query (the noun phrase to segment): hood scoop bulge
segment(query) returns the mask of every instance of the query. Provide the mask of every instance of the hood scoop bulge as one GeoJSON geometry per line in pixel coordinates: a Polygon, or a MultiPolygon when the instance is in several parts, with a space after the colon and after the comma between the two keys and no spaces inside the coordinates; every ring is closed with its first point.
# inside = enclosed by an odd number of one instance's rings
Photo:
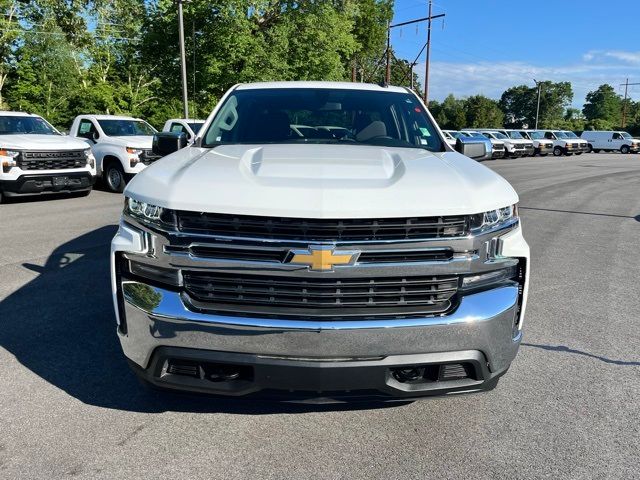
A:
{"type": "Polygon", "coordinates": [[[391,181],[401,176],[404,171],[404,163],[399,157],[383,149],[374,148],[346,146],[342,148],[337,148],[333,145],[302,145],[296,148],[276,146],[267,146],[250,149],[243,153],[241,164],[246,173],[258,179],[292,179],[341,182],[346,181],[391,181]]]}

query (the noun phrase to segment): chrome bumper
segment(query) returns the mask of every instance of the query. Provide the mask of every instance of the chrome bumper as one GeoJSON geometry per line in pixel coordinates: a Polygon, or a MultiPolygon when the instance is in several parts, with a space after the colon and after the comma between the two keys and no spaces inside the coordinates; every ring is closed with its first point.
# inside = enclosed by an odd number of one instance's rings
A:
{"type": "Polygon", "coordinates": [[[321,321],[288,319],[254,318],[208,314],[191,311],[185,305],[179,293],[136,282],[124,280],[121,285],[124,306],[119,336],[125,355],[143,369],[147,367],[155,349],[159,347],[178,347],[236,353],[303,358],[344,358],[375,357],[442,352],[479,351],[485,355],[490,373],[505,371],[517,353],[522,331],[514,327],[518,298],[518,286],[506,286],[463,297],[459,306],[454,312],[447,316],[383,320],[321,321]]]}

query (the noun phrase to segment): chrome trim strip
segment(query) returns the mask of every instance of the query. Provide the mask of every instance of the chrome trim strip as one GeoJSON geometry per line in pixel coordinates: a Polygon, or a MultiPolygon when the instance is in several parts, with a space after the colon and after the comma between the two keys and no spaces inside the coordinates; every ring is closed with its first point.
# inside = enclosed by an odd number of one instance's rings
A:
{"type": "Polygon", "coordinates": [[[324,241],[282,239],[272,239],[257,237],[247,237],[215,235],[196,233],[187,233],[176,230],[166,230],[154,225],[144,224],[129,216],[124,216],[123,220],[136,226],[149,229],[156,233],[166,236],[172,236],[180,238],[196,238],[211,239],[216,241],[229,242],[254,242],[270,244],[297,244],[308,245],[315,244],[320,245],[324,244],[344,247],[350,245],[370,245],[377,244],[381,245],[415,243],[419,244],[427,242],[455,242],[473,239],[481,236],[505,233],[510,230],[516,228],[519,223],[519,217],[514,217],[504,223],[483,231],[471,231],[470,235],[453,237],[422,238],[383,240],[369,240],[365,241],[341,240],[328,242],[324,241]]]}
{"type": "Polygon", "coordinates": [[[495,317],[514,307],[518,300],[518,288],[514,286],[505,286],[462,297],[459,307],[449,315],[441,316],[398,319],[363,320],[346,320],[326,321],[243,317],[193,312],[185,306],[179,293],[163,289],[135,281],[124,281],[121,286],[124,296],[125,302],[156,318],[172,321],[205,323],[209,325],[229,325],[290,330],[303,330],[307,331],[377,329],[473,323],[485,321],[495,317]]]}

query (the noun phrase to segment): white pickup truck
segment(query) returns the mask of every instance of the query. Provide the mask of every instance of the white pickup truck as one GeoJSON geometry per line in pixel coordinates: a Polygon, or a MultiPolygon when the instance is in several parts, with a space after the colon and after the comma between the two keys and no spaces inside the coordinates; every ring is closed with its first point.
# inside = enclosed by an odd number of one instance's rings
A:
{"type": "Polygon", "coordinates": [[[89,145],[96,159],[97,175],[101,177],[109,190],[113,192],[122,192],[126,184],[133,176],[161,157],[152,154],[152,141],[156,130],[144,120],[124,116],[102,115],[80,115],[74,119],[70,132],[71,137],[82,139],[89,145]]]}
{"type": "Polygon", "coordinates": [[[187,141],[190,143],[195,139],[197,134],[204,123],[204,120],[190,119],[182,119],[176,118],[174,119],[170,119],[166,121],[162,131],[165,132],[184,133],[187,137],[187,141]]]}
{"type": "Polygon", "coordinates": [[[50,193],[71,193],[76,192],[88,195],[92,188],[96,173],[96,162],[90,148],[82,141],[63,135],[40,116],[19,112],[0,112],[0,203],[4,197],[50,193]]]}
{"type": "Polygon", "coordinates": [[[385,401],[492,389],[516,356],[522,336],[529,272],[529,248],[524,239],[517,207],[518,195],[503,177],[474,160],[487,154],[486,142],[461,137],[453,150],[418,96],[408,88],[339,82],[277,82],[236,85],[224,95],[192,144],[186,146],[184,135],[158,134],[153,148],[166,156],[135,177],[126,188],[123,214],[111,248],[112,290],[119,340],[133,370],[156,387],[236,396],[269,395],[303,401],[367,397],[385,401]],[[292,130],[301,116],[309,127],[332,125],[340,132],[317,128],[308,138],[292,130]]]}

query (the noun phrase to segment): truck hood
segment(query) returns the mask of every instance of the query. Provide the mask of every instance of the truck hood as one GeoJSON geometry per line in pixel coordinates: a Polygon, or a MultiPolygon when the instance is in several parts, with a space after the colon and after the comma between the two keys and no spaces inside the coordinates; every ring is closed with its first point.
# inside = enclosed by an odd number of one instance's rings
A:
{"type": "Polygon", "coordinates": [[[506,180],[488,168],[456,152],[432,153],[422,149],[309,144],[305,145],[230,145],[207,149],[188,147],[158,161],[134,177],[125,191],[125,195],[170,209],[217,213],[308,218],[368,218],[472,214],[518,203],[517,194],[506,180]]]}
{"type": "Polygon", "coordinates": [[[111,143],[126,147],[129,147],[139,149],[152,149],[153,136],[143,136],[112,136],[105,140],[107,143],[111,143]]]}
{"type": "Polygon", "coordinates": [[[44,150],[81,150],[88,149],[89,145],[85,142],[76,138],[67,136],[55,135],[23,134],[18,135],[0,135],[0,147],[10,149],[39,151],[44,150]]]}

